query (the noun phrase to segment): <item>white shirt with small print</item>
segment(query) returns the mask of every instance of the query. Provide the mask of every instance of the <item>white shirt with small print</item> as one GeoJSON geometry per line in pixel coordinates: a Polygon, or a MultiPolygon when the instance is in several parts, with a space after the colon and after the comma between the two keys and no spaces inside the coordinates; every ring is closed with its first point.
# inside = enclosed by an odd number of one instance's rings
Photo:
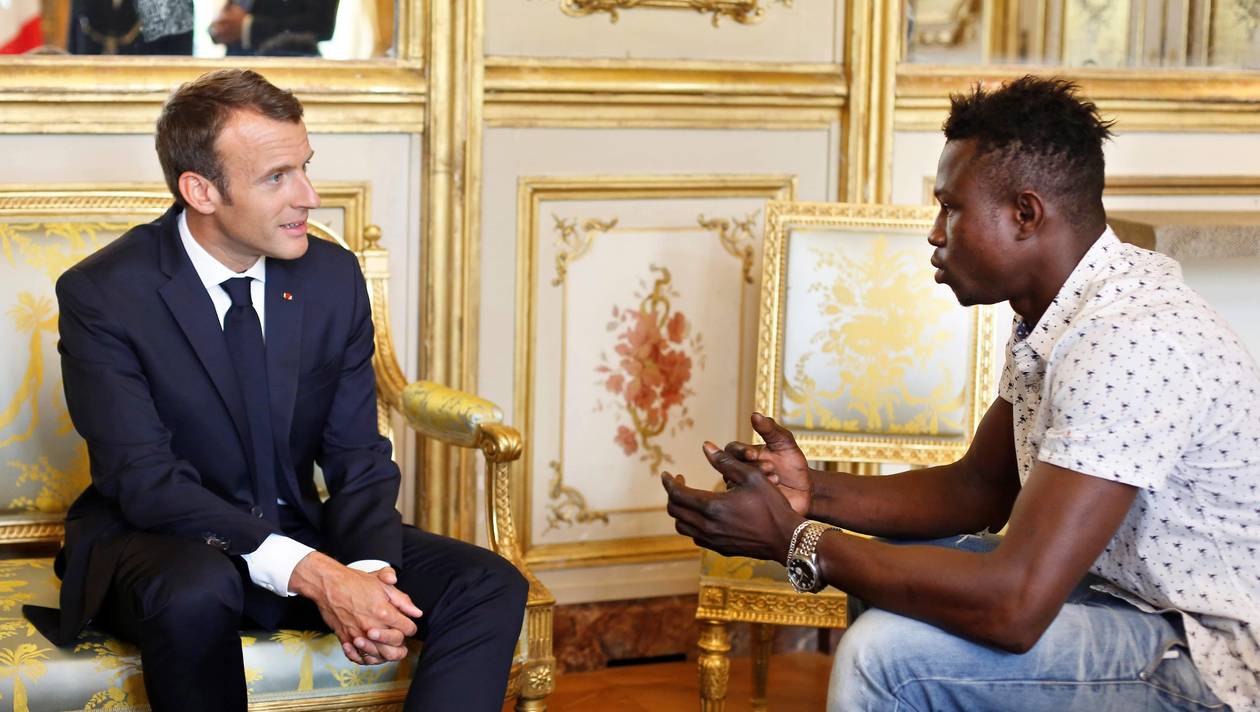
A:
{"type": "MultiPolygon", "coordinates": [[[[266,256],[261,256],[249,269],[237,274],[215,258],[198,243],[189,229],[186,212],[181,212],[177,223],[182,244],[194,269],[210,297],[221,328],[231,304],[231,298],[221,285],[230,278],[251,277],[251,301],[259,320],[265,342],[265,300],[266,256]]],[[[292,538],[279,534],[269,534],[255,551],[243,555],[252,583],[280,596],[289,597],[297,594],[287,589],[293,570],[314,549],[292,538]]],[[[389,564],[378,560],[361,560],[350,563],[347,567],[373,573],[389,564]]]]}
{"type": "Polygon", "coordinates": [[[1260,370],[1234,332],[1204,300],[1184,283],[1176,260],[1122,243],[1108,227],[1079,263],[1037,324],[1030,330],[1016,317],[1001,381],[1000,396],[1013,405],[1014,435],[1021,484],[1039,461],[1139,488],[1133,506],[1091,571],[1113,583],[1105,589],[1146,611],[1181,611],[1192,659],[1210,689],[1237,712],[1260,711],[1260,370]]]}

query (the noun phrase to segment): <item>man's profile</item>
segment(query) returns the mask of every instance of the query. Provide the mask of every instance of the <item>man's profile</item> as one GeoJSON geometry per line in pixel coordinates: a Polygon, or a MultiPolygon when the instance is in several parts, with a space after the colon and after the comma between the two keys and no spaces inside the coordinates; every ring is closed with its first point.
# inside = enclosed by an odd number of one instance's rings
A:
{"type": "Polygon", "coordinates": [[[1111,127],[1068,81],[1026,77],[999,88],[953,97],[934,188],[940,210],[929,236],[936,281],[949,287],[962,305],[1008,302],[1016,313],[998,393],[962,459],[949,465],[875,478],[811,470],[789,431],[759,414],[751,422],[766,444],[703,447],[730,487],[720,494],[691,489],[680,476],[661,475],[677,530],[716,552],[783,561],[797,590],[816,591],[827,583],[857,596],[871,606],[843,636],[834,665],[828,702],[831,710],[1260,710],[1260,371],[1229,327],[1183,280],[1175,260],[1120,242],[1107,225],[1102,201],[1105,142],[1111,127]]]}
{"type": "Polygon", "coordinates": [[[139,645],[148,699],[155,710],[245,710],[246,694],[239,628],[328,627],[337,635],[347,658],[362,665],[402,659],[407,637],[425,642],[405,710],[499,710],[522,618],[527,584],[511,564],[490,551],[403,525],[395,506],[401,478],[388,442],[377,430],[373,329],[364,278],[352,252],[307,235],[308,214],[321,203],[306,173],[313,156],[298,100],[252,71],[220,70],[181,86],[168,100],[157,123],[156,148],[175,205],[156,221],[137,227],[65,272],[58,282],[62,371],[69,413],[91,456],[91,484],[70,509],[56,571],[62,580],[60,616],[30,611],[48,638],[69,644],[88,621],[139,645]],[[328,498],[317,492],[314,467],[322,471],[328,498]]]}

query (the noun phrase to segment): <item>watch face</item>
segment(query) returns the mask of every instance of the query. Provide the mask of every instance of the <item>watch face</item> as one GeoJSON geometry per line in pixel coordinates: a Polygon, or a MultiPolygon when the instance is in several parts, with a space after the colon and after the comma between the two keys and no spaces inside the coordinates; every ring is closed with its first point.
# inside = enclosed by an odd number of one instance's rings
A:
{"type": "Polygon", "coordinates": [[[810,592],[816,590],[818,581],[818,573],[814,564],[811,560],[800,557],[794,557],[788,561],[787,572],[789,581],[798,592],[810,592]]]}

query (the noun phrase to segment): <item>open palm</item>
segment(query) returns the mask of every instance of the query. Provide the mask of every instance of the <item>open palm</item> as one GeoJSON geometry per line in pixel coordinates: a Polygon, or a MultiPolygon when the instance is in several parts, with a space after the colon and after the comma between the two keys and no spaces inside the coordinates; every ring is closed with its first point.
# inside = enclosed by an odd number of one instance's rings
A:
{"type": "Polygon", "coordinates": [[[762,445],[751,445],[744,443],[732,442],[726,446],[727,453],[746,462],[755,462],[771,482],[776,485],[795,511],[802,516],[807,516],[812,500],[812,483],[810,479],[808,463],[791,432],[781,426],[771,418],[755,413],[750,417],[753,428],[766,443],[762,445]]]}

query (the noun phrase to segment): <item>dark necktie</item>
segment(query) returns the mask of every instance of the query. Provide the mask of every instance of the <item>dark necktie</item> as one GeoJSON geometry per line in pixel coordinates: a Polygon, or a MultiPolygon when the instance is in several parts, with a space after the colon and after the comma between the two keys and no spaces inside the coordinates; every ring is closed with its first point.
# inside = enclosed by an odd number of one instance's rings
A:
{"type": "Polygon", "coordinates": [[[246,445],[252,467],[252,479],[256,505],[253,512],[273,522],[278,522],[277,499],[277,470],[271,423],[270,394],[267,379],[265,349],[260,321],[251,299],[251,277],[227,279],[219,285],[230,295],[232,304],[224,317],[224,335],[229,354],[235,368],[248,419],[250,441],[246,445]]]}

